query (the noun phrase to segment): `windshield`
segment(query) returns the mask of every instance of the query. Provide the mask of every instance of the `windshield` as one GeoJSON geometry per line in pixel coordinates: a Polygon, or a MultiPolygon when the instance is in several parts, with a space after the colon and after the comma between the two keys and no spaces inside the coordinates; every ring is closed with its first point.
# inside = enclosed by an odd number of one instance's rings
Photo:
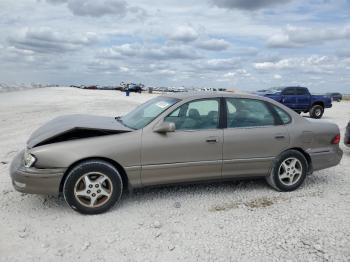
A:
{"type": "Polygon", "coordinates": [[[171,106],[178,102],[180,99],[165,97],[156,97],[139,106],[121,118],[120,121],[126,126],[133,129],[140,129],[144,127],[155,119],[159,115],[171,106]]]}

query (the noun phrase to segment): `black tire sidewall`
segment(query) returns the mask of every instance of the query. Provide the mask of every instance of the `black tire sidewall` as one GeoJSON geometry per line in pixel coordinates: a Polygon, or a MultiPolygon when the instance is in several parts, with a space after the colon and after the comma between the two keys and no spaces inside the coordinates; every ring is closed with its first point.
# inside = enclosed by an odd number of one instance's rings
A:
{"type": "Polygon", "coordinates": [[[69,173],[64,183],[63,190],[63,195],[65,200],[72,209],[80,213],[85,214],[99,214],[105,212],[113,206],[120,199],[123,190],[123,186],[122,179],[117,169],[112,165],[104,161],[87,161],[79,164],[73,168],[69,173]],[[76,199],[74,195],[74,187],[77,181],[80,177],[89,172],[99,172],[109,177],[111,181],[113,186],[113,190],[111,198],[103,205],[99,207],[94,208],[90,208],[80,204],[76,199]]]}
{"type": "Polygon", "coordinates": [[[315,105],[311,108],[310,113],[311,117],[314,118],[318,119],[322,117],[324,112],[324,108],[320,105],[315,105]],[[321,113],[318,117],[315,112],[316,112],[317,109],[320,109],[321,111],[321,113]]]}
{"type": "Polygon", "coordinates": [[[295,190],[300,187],[300,186],[306,178],[308,166],[307,161],[303,154],[298,151],[294,150],[290,150],[281,154],[278,158],[274,165],[274,167],[272,171],[273,173],[273,181],[275,185],[279,190],[284,191],[291,191],[295,190]],[[296,158],[301,162],[302,166],[302,175],[298,182],[296,184],[289,186],[282,183],[281,182],[278,175],[279,169],[280,166],[283,161],[292,157],[296,158]]]}

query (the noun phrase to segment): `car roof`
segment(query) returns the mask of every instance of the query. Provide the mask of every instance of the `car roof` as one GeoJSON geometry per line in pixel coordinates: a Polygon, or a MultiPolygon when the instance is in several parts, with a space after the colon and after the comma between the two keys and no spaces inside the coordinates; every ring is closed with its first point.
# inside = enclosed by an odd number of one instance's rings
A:
{"type": "Polygon", "coordinates": [[[208,98],[222,97],[243,98],[247,98],[263,100],[267,101],[271,101],[270,99],[265,97],[251,94],[241,94],[231,92],[217,91],[211,91],[213,92],[207,91],[196,91],[192,92],[184,92],[171,94],[161,95],[164,97],[169,97],[184,100],[190,99],[191,100],[195,99],[208,98]]]}
{"type": "Polygon", "coordinates": [[[186,92],[170,94],[164,94],[160,97],[174,98],[182,100],[182,102],[189,102],[193,100],[199,99],[212,98],[224,97],[235,98],[241,98],[254,99],[262,101],[265,101],[278,107],[289,113],[290,116],[295,120],[300,119],[304,120],[304,118],[295,113],[293,110],[278,102],[268,97],[257,95],[251,94],[239,93],[220,91],[189,91],[191,92],[186,92]]]}
{"type": "Polygon", "coordinates": [[[221,91],[195,91],[193,92],[186,92],[162,95],[162,97],[174,98],[179,99],[186,102],[198,99],[213,98],[223,97],[240,98],[255,99],[268,102],[282,108],[286,111],[290,113],[293,111],[293,110],[268,97],[257,95],[251,94],[237,93],[221,91]]]}

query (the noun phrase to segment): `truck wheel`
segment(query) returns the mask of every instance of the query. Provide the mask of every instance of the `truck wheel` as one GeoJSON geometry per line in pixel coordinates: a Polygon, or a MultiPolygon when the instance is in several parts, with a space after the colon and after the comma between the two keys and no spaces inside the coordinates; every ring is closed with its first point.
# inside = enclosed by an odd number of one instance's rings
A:
{"type": "Polygon", "coordinates": [[[312,106],[312,107],[310,111],[310,117],[312,118],[319,119],[323,116],[324,110],[323,106],[319,105],[316,105],[312,106]]]}

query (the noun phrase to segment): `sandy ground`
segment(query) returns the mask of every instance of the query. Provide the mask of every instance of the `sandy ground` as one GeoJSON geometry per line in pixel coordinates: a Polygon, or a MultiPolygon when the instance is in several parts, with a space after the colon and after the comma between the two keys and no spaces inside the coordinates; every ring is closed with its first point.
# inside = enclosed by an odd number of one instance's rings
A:
{"type": "MultiPolygon", "coordinates": [[[[106,115],[121,115],[145,100],[149,99],[151,95],[132,94],[129,98],[116,91],[104,91],[82,90],[67,88],[46,88],[0,94],[0,261],[115,261],[350,261],[350,149],[342,145],[344,156],[339,166],[318,172],[306,179],[304,186],[295,192],[287,193],[279,193],[268,187],[263,180],[253,181],[240,181],[213,184],[156,188],[138,190],[131,195],[125,195],[120,203],[109,212],[98,216],[83,216],[71,210],[62,199],[53,197],[21,194],[15,191],[12,187],[8,173],[9,163],[16,152],[23,148],[30,133],[44,122],[58,115],[76,113],[86,113],[106,115]]],[[[344,134],[345,125],[350,118],[350,102],[335,103],[333,108],[326,111],[324,119],[337,123],[344,134]]]]}

